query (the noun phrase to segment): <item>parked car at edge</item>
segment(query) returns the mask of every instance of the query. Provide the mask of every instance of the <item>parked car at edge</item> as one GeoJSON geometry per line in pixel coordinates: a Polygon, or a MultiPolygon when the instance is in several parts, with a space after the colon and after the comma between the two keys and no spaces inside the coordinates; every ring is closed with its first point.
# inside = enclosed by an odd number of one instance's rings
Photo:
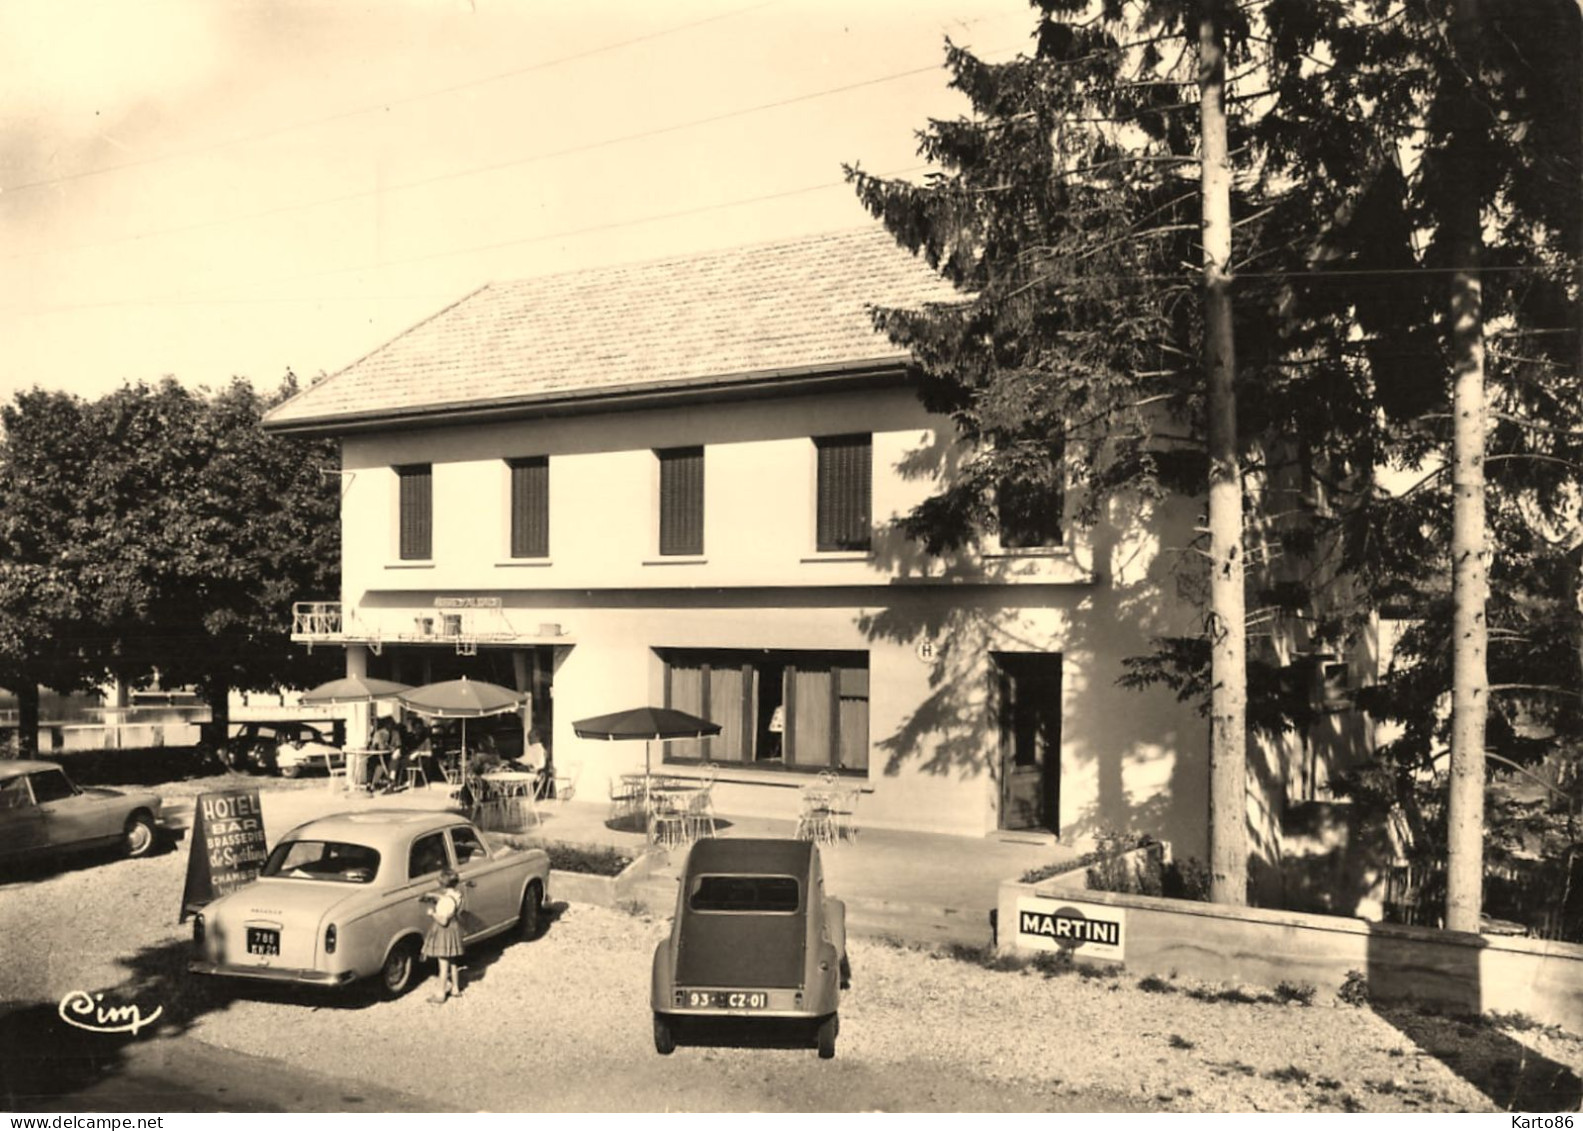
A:
{"type": "Polygon", "coordinates": [[[373,976],[387,996],[401,995],[415,981],[422,943],[430,923],[422,897],[436,892],[442,868],[453,867],[464,883],[466,906],[461,924],[468,945],[515,928],[524,940],[538,936],[548,885],[549,857],[542,849],[491,849],[475,825],[453,813],[400,810],[368,810],[320,818],[291,830],[273,847],[256,881],[206,905],[194,919],[191,973],[337,988],[373,976]]]}
{"type": "Polygon", "coordinates": [[[148,855],[157,844],[162,799],[146,791],[77,786],[58,763],[34,760],[0,760],[0,864],[85,850],[118,846],[129,858],[148,855]]]}
{"type": "Polygon", "coordinates": [[[696,1032],[710,1019],[745,1019],[799,1032],[817,1047],[821,1058],[833,1058],[838,1031],[840,991],[849,983],[850,971],[846,953],[844,902],[826,895],[818,847],[801,840],[720,838],[700,840],[691,848],[681,881],[671,935],[657,946],[653,961],[651,991],[655,1047],[660,1054],[670,1055],[678,1041],[696,1032]]]}
{"type": "Polygon", "coordinates": [[[297,721],[247,722],[234,726],[236,732],[227,742],[227,763],[235,770],[260,769],[292,778],[311,770],[326,771],[344,765],[344,751],[332,732],[334,728],[331,724],[319,724],[297,721]]]}

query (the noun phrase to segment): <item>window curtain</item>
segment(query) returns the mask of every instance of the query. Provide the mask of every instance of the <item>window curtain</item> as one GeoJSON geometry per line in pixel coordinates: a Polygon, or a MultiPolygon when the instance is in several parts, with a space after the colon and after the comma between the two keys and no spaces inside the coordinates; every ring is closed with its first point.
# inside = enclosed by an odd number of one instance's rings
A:
{"type": "Polygon", "coordinates": [[[833,719],[832,714],[832,672],[828,669],[809,669],[797,668],[793,680],[793,716],[791,742],[788,763],[800,766],[830,766],[832,762],[833,719]]]}
{"type": "Polygon", "coordinates": [[[716,666],[711,668],[709,675],[709,718],[721,726],[721,733],[703,741],[704,756],[715,762],[744,762],[744,672],[742,666],[716,666]]]}
{"type": "MultiPolygon", "coordinates": [[[[705,684],[703,668],[700,664],[668,664],[667,675],[667,706],[698,716],[705,716],[704,693],[705,684]]],[[[704,740],[686,739],[662,743],[666,757],[700,758],[704,740]]]]}
{"type": "Polygon", "coordinates": [[[845,769],[867,769],[869,754],[869,671],[865,668],[836,668],[838,693],[839,767],[845,769]]]}

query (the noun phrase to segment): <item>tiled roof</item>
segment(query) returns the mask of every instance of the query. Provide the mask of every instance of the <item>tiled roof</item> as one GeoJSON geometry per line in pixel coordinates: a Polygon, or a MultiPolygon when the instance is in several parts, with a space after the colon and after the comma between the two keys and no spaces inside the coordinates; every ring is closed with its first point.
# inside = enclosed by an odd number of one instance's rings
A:
{"type": "Polygon", "coordinates": [[[508,405],[556,397],[678,386],[809,369],[825,372],[904,356],[871,325],[869,305],[911,305],[954,298],[951,288],[876,225],[865,229],[694,256],[489,284],[273,410],[267,419],[274,426],[310,426],[415,416],[481,405],[508,405]]]}

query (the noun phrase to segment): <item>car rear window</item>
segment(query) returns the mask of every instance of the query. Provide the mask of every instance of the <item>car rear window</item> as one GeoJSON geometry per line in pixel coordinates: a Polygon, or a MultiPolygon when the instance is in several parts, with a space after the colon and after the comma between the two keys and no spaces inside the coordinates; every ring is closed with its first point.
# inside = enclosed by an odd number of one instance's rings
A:
{"type": "Polygon", "coordinates": [[[767,875],[723,875],[716,874],[695,877],[689,897],[689,906],[692,911],[710,912],[795,913],[800,905],[799,883],[793,876],[767,875]]]}
{"type": "Polygon", "coordinates": [[[262,870],[262,876],[348,883],[370,883],[378,872],[380,855],[376,850],[359,844],[313,840],[298,840],[279,843],[270,854],[262,870]]]}

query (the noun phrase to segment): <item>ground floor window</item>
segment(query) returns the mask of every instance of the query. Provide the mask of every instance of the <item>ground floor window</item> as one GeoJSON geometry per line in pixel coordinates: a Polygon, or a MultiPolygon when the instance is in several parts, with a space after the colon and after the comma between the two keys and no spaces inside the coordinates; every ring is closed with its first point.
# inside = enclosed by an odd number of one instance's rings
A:
{"type": "Polygon", "coordinates": [[[866,774],[869,748],[868,726],[869,672],[867,652],[656,649],[664,667],[665,705],[719,722],[721,734],[706,740],[666,742],[664,759],[669,762],[703,761],[814,773],[832,770],[866,774]]]}

